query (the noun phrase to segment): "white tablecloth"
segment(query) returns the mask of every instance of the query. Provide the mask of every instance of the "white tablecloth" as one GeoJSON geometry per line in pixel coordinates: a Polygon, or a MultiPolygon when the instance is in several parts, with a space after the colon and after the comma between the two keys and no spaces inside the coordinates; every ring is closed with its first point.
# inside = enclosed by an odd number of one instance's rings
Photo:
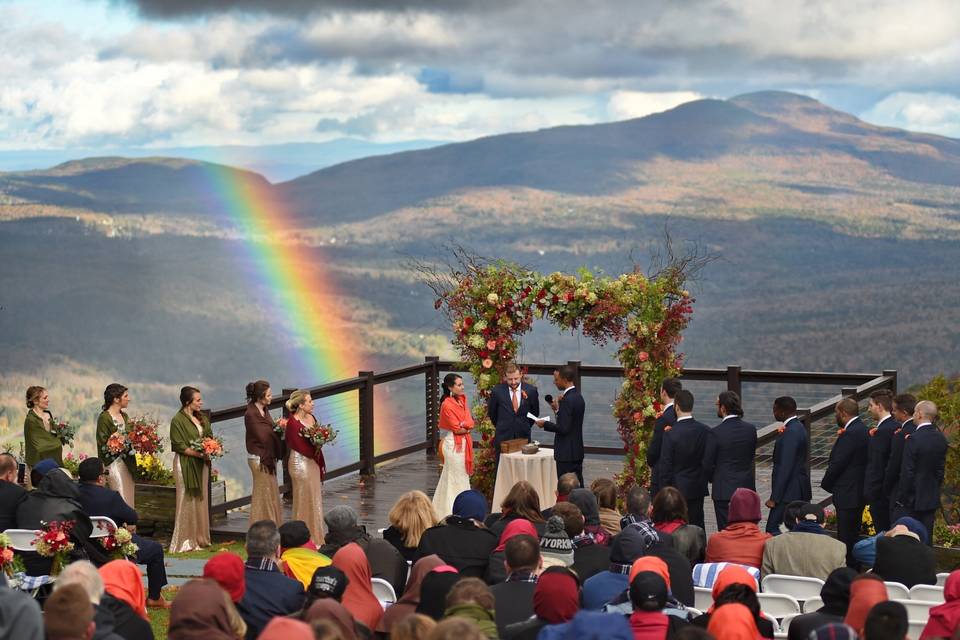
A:
{"type": "Polygon", "coordinates": [[[500,511],[500,505],[516,482],[526,479],[539,493],[541,510],[554,506],[556,499],[556,487],[558,479],[556,471],[556,464],[553,458],[553,449],[541,448],[536,454],[528,455],[517,452],[506,454],[501,454],[497,473],[492,506],[494,512],[500,511]]]}

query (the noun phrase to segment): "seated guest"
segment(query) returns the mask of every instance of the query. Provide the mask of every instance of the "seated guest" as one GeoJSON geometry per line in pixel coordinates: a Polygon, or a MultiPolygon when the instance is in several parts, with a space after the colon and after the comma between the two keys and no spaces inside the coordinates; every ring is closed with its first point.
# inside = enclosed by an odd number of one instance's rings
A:
{"type": "Polygon", "coordinates": [[[314,633],[311,626],[299,620],[287,618],[274,618],[267,625],[258,640],[314,640],[314,633]]]}
{"type": "Polygon", "coordinates": [[[36,600],[32,598],[26,593],[9,587],[5,573],[0,570],[0,640],[43,640],[43,622],[41,609],[36,600]]]}
{"type": "Polygon", "coordinates": [[[393,506],[388,515],[390,526],[383,531],[383,539],[391,543],[401,554],[406,561],[410,562],[414,561],[421,536],[428,529],[438,524],[438,519],[431,500],[421,491],[414,490],[402,495],[393,506]]]}
{"type": "Polygon", "coordinates": [[[228,594],[231,602],[235,605],[242,599],[246,589],[245,578],[245,568],[243,559],[239,555],[226,551],[221,551],[212,556],[203,566],[203,577],[213,580],[228,594]]]}
{"type": "Polygon", "coordinates": [[[818,611],[808,612],[793,618],[789,627],[789,632],[788,640],[806,640],[812,632],[825,625],[833,623],[842,623],[848,609],[850,594],[850,583],[858,575],[854,569],[847,567],[841,567],[831,572],[820,592],[823,605],[818,611]]]}
{"type": "Polygon", "coordinates": [[[317,551],[315,546],[311,539],[310,532],[305,522],[298,520],[294,520],[282,524],[279,528],[281,540],[281,566],[285,575],[301,582],[305,589],[309,586],[314,573],[317,568],[331,565],[331,559],[317,551]]]}
{"type": "Polygon", "coordinates": [[[543,534],[545,521],[541,514],[539,496],[535,489],[529,482],[522,480],[515,483],[500,505],[501,512],[492,514],[486,518],[485,525],[495,534],[499,536],[510,522],[520,518],[525,519],[533,523],[537,530],[538,537],[543,534]]]}
{"type": "Polygon", "coordinates": [[[760,498],[755,491],[744,488],[737,488],[729,501],[728,514],[728,524],[725,529],[711,536],[706,547],[706,562],[728,562],[752,566],[759,569],[762,563],[764,545],[772,535],[760,530],[758,525],[761,519],[760,498]]]}
{"type": "MultiPolygon", "coordinates": [[[[671,592],[671,582],[669,570],[666,564],[662,559],[652,556],[643,556],[634,561],[628,577],[630,583],[640,572],[652,572],[658,575],[664,580],[667,591],[665,603],[661,610],[666,615],[675,617],[684,622],[690,622],[691,615],[686,606],[677,600],[671,592]]],[[[629,589],[604,606],[603,612],[618,613],[629,616],[634,610],[632,602],[629,589]]]]}
{"type": "Polygon", "coordinates": [[[341,570],[347,576],[347,587],[343,595],[342,604],[353,616],[357,620],[371,630],[376,628],[383,613],[383,607],[373,592],[372,587],[372,572],[369,561],[360,546],[355,543],[351,543],[338,550],[333,559],[333,566],[341,570]]]}
{"type": "Polygon", "coordinates": [[[584,534],[584,518],[579,508],[573,503],[568,502],[555,505],[553,514],[563,519],[565,530],[572,543],[574,551],[573,563],[570,567],[582,581],[586,580],[609,567],[611,550],[609,546],[595,544],[594,539],[588,535],[584,534]]]}
{"type": "Polygon", "coordinates": [[[314,602],[321,599],[332,599],[338,602],[342,602],[343,595],[347,589],[348,580],[345,573],[336,567],[332,565],[316,569],[307,588],[303,611],[307,611],[314,602]]]}
{"type": "Polygon", "coordinates": [[[464,578],[456,583],[447,595],[444,618],[464,618],[473,622],[486,637],[491,640],[498,640],[498,634],[494,611],[495,601],[489,587],[481,580],[477,578],[464,578]]]}
{"type": "MultiPolygon", "coordinates": [[[[343,605],[332,597],[319,598],[304,612],[302,619],[316,629],[316,624],[322,621],[332,624],[335,630],[339,635],[339,640],[368,640],[373,637],[372,633],[365,625],[355,620],[343,605]]],[[[330,567],[317,570],[322,571],[330,567]]]]}
{"type": "Polygon", "coordinates": [[[535,537],[525,534],[510,537],[506,545],[506,581],[492,586],[491,591],[495,600],[495,617],[498,633],[502,636],[508,625],[526,620],[533,615],[532,600],[539,573],[543,566],[540,547],[535,537]]]}
{"type": "Polygon", "coordinates": [[[615,538],[611,549],[610,564],[607,570],[596,574],[584,582],[582,593],[582,603],[584,609],[598,610],[614,598],[628,589],[629,585],[628,575],[633,562],[645,553],[647,545],[640,531],[633,527],[627,527],[615,538]]]}
{"type": "Polygon", "coordinates": [[[424,579],[422,584],[420,601],[416,608],[416,613],[425,615],[436,621],[442,620],[446,604],[446,596],[452,588],[462,577],[455,568],[449,565],[442,565],[431,570],[424,579]]]}
{"type": "Polygon", "coordinates": [[[888,600],[888,594],[883,581],[880,577],[872,574],[862,574],[852,580],[850,590],[850,601],[844,623],[854,629],[857,634],[862,637],[867,616],[872,608],[877,604],[888,600]]]}
{"type": "Polygon", "coordinates": [[[646,551],[647,555],[657,557],[664,561],[668,567],[670,578],[669,582],[672,595],[680,602],[689,607],[694,605],[694,591],[692,573],[692,568],[686,557],[676,550],[670,541],[661,539],[650,545],[646,551]]]}
{"type": "Polygon", "coordinates": [[[663,610],[667,606],[668,594],[668,589],[664,578],[657,573],[649,571],[639,571],[630,582],[629,594],[632,610],[629,620],[635,639],[669,638],[686,622],[677,617],[666,615],[663,610]]]}
{"type": "Polygon", "coordinates": [[[133,543],[137,545],[136,563],[146,565],[148,586],[147,607],[168,608],[170,604],[162,598],[161,590],[167,583],[163,545],[151,539],[143,537],[135,533],[138,517],[137,512],[129,506],[119,493],[108,488],[106,469],[99,458],[91,457],[82,461],[78,467],[79,485],[79,501],[84,512],[89,516],[107,516],[118,526],[125,526],[131,530],[133,543]]]}
{"type": "Polygon", "coordinates": [[[944,587],[944,603],[930,609],[928,621],[919,639],[926,640],[930,638],[944,638],[951,637],[955,630],[960,628],[960,570],[955,570],[947,577],[944,587]]]}
{"type": "Polygon", "coordinates": [[[373,577],[384,579],[392,585],[396,593],[401,593],[407,580],[408,566],[404,558],[393,544],[383,539],[371,537],[366,531],[365,527],[359,524],[359,516],[353,508],[346,505],[337,505],[324,514],[324,519],[327,529],[323,545],[318,551],[330,559],[342,547],[352,542],[358,544],[365,553],[373,571],[373,577]]]}
{"type": "Polygon", "coordinates": [[[824,519],[823,511],[818,507],[805,502],[795,501],[786,506],[782,520],[788,531],[770,539],[765,543],[761,568],[761,577],[771,574],[779,574],[814,577],[824,581],[833,570],[846,565],[846,545],[830,536],[822,527],[824,519]]]}
{"type": "Polygon", "coordinates": [[[652,509],[652,519],[656,530],[663,533],[670,534],[675,549],[687,558],[691,566],[703,562],[706,543],[706,533],[701,527],[687,523],[687,503],[680,491],[670,485],[660,490],[654,498],[652,509]]]}
{"type": "Polygon", "coordinates": [[[302,584],[284,575],[278,566],[280,550],[280,535],[276,524],[271,520],[260,520],[250,526],[246,536],[246,545],[247,559],[245,563],[245,592],[237,608],[247,626],[247,640],[255,640],[272,617],[289,615],[301,610],[304,600],[304,590],[302,584]]]}
{"type": "Polygon", "coordinates": [[[889,582],[899,582],[910,588],[917,584],[936,584],[936,559],[932,549],[928,544],[928,532],[922,523],[912,517],[902,517],[895,521],[892,528],[877,541],[877,549],[873,572],[889,582]]]}
{"type": "Polygon", "coordinates": [[[77,585],[70,585],[54,592],[47,601],[45,607],[44,623],[46,636],[49,640],[91,640],[94,636],[96,627],[93,608],[87,599],[83,589],[77,585]]]}
{"type": "Polygon", "coordinates": [[[455,567],[463,577],[485,577],[490,556],[498,544],[498,537],[482,525],[486,510],[486,500],[482,494],[474,490],[461,492],[455,499],[452,514],[445,519],[441,525],[428,529],[421,538],[417,554],[418,558],[433,554],[440,556],[445,562],[455,567]]]}
{"type": "Polygon", "coordinates": [[[598,503],[601,526],[612,536],[617,535],[621,529],[620,521],[622,516],[617,510],[617,489],[615,483],[611,480],[607,478],[597,478],[591,485],[590,490],[595,496],[598,503]]]}
{"type": "Polygon", "coordinates": [[[757,584],[750,574],[738,567],[728,567],[718,577],[712,590],[713,604],[706,612],[692,620],[693,624],[708,629],[711,617],[717,608],[730,603],[738,603],[747,607],[754,616],[754,622],[763,638],[774,639],[774,632],[773,623],[762,616],[759,600],[756,594],[757,584]]]}
{"type": "Polygon", "coordinates": [[[872,570],[876,559],[876,549],[878,540],[886,534],[886,531],[882,531],[874,535],[864,538],[855,543],[852,551],[852,555],[855,567],[862,571],[872,570]]]}
{"type": "Polygon", "coordinates": [[[473,621],[463,617],[454,617],[441,620],[430,632],[427,637],[427,640],[485,640],[487,637],[473,621]]]}
{"type": "Polygon", "coordinates": [[[486,573],[486,583],[493,585],[503,582],[507,577],[509,570],[506,566],[506,557],[505,548],[509,540],[518,535],[526,535],[534,538],[539,545],[539,536],[533,524],[526,519],[517,519],[511,521],[502,532],[498,543],[490,557],[486,573]]]}
{"type": "MultiPolygon", "coordinates": [[[[576,574],[564,567],[548,567],[539,577],[533,592],[533,601],[532,606],[534,615],[528,619],[508,625],[505,631],[499,635],[507,640],[536,640],[540,630],[547,625],[562,624],[572,619],[579,609],[579,588],[580,582],[576,574]]],[[[496,593],[496,586],[492,590],[496,593]]]]}
{"type": "Polygon", "coordinates": [[[16,512],[19,505],[26,497],[27,491],[17,483],[18,463],[15,457],[9,453],[0,453],[0,532],[16,527],[16,512]]]}
{"type": "Polygon", "coordinates": [[[738,603],[729,603],[718,607],[714,611],[708,624],[707,631],[714,636],[715,640],[742,640],[759,638],[760,634],[755,621],[754,613],[745,605],[738,603]]]}
{"type": "Polygon", "coordinates": [[[546,529],[540,539],[541,554],[545,566],[571,566],[574,561],[574,549],[572,541],[566,533],[563,521],[559,516],[552,516],[547,523],[546,529]]]}
{"type": "Polygon", "coordinates": [[[402,595],[395,604],[387,608],[376,629],[377,634],[390,634],[395,625],[405,617],[415,614],[421,599],[422,584],[426,576],[435,568],[444,565],[443,559],[436,555],[430,555],[419,559],[414,564],[410,573],[410,578],[402,595]]]}
{"type": "Polygon", "coordinates": [[[106,593],[101,602],[114,616],[116,634],[128,640],[138,640],[146,638],[154,638],[146,608],[146,599],[140,571],[135,564],[127,560],[114,560],[98,568],[106,593]]]}
{"type": "Polygon", "coordinates": [[[650,517],[651,502],[649,493],[645,488],[638,485],[633,485],[629,490],[627,494],[626,503],[627,513],[621,519],[620,524],[622,528],[632,525],[641,529],[647,537],[659,537],[659,536],[650,517]]]}
{"type": "Polygon", "coordinates": [[[171,606],[167,640],[243,640],[246,636],[246,624],[237,612],[226,591],[213,580],[205,579],[195,579],[188,582],[181,587],[171,606]]]}
{"type": "MultiPolygon", "coordinates": [[[[556,504],[568,502],[570,493],[575,489],[580,488],[579,480],[576,473],[566,473],[559,476],[555,493],[556,499],[556,504]]],[[[553,513],[553,508],[549,508],[542,511],[542,515],[545,522],[553,513]]]]}
{"type": "Polygon", "coordinates": [[[393,630],[390,636],[390,640],[426,640],[431,631],[435,628],[437,624],[433,619],[423,615],[414,613],[405,617],[393,626],[393,630]]]}
{"type": "Polygon", "coordinates": [[[635,640],[627,618],[623,615],[602,613],[594,611],[581,610],[568,622],[556,625],[549,625],[543,628],[538,636],[538,640],[635,640]]]}
{"type": "Polygon", "coordinates": [[[863,640],[906,640],[909,627],[907,610],[901,602],[888,601],[879,603],[872,608],[868,614],[864,625],[863,640]]]}
{"type": "Polygon", "coordinates": [[[115,619],[110,607],[103,602],[106,597],[103,581],[96,567],[88,561],[80,560],[68,564],[57,577],[54,587],[54,594],[58,590],[74,585],[80,587],[86,595],[88,602],[93,606],[96,629],[94,637],[98,640],[137,640],[125,638],[115,631],[115,619]]]}
{"type": "Polygon", "coordinates": [[[592,492],[584,488],[574,489],[569,495],[568,501],[574,504],[580,509],[585,521],[584,533],[592,538],[595,544],[606,545],[611,544],[613,537],[602,526],[600,520],[599,507],[596,498],[592,492]]]}

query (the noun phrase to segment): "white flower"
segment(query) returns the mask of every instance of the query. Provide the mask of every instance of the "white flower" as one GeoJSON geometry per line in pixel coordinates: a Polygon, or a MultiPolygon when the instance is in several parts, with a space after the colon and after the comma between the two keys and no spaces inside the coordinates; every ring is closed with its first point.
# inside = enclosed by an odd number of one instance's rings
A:
{"type": "Polygon", "coordinates": [[[487,297],[488,304],[495,305],[498,303],[499,299],[498,295],[495,293],[490,293],[487,297]]]}

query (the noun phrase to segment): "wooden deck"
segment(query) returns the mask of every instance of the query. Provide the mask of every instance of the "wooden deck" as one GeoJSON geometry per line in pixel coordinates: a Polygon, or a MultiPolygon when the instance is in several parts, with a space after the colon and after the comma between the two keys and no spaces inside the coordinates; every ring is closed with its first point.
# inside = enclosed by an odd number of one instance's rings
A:
{"type": "MultiPolygon", "coordinates": [[[[398,497],[410,490],[419,489],[432,497],[439,475],[439,466],[435,456],[422,453],[414,453],[376,466],[376,476],[363,478],[356,474],[330,481],[324,485],[323,500],[326,510],[337,504],[347,504],[357,509],[361,522],[371,534],[389,525],[388,514],[398,497]]],[[[229,512],[226,518],[211,522],[211,535],[217,541],[243,539],[249,524],[249,512],[244,508],[229,512]]],[[[592,456],[585,460],[584,477],[588,487],[592,480],[601,477],[611,478],[621,470],[622,458],[609,456],[592,456]]],[[[758,490],[764,501],[769,494],[770,464],[758,463],[757,470],[758,490]]],[[[716,531],[715,515],[708,496],[705,507],[707,532],[716,531]]],[[[813,469],[814,500],[824,499],[827,494],[818,488],[823,469],[813,469]]],[[[292,518],[289,503],[284,503],[284,520],[292,518]]],[[[761,511],[766,515],[766,508],[761,511]]]]}

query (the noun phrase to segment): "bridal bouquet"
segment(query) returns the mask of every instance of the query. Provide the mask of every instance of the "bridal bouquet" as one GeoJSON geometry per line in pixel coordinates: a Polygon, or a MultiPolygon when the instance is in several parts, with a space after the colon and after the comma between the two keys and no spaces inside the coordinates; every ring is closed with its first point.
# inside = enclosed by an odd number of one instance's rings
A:
{"type": "Polygon", "coordinates": [[[41,522],[42,527],[32,543],[40,556],[54,559],[49,575],[58,575],[61,569],[65,565],[70,553],[74,548],[74,544],[70,539],[70,535],[75,524],[74,520],[64,521],[41,522]]]}
{"type": "Polygon", "coordinates": [[[206,459],[211,460],[222,457],[226,452],[222,438],[215,435],[216,436],[204,437],[192,440],[189,447],[202,453],[206,459]]]}
{"type": "Polygon", "coordinates": [[[159,424],[156,420],[142,416],[133,419],[127,426],[126,431],[126,435],[131,447],[134,452],[146,455],[153,455],[163,451],[163,444],[160,436],[158,432],[159,424]]]}
{"type": "Polygon", "coordinates": [[[131,443],[127,436],[126,432],[119,429],[109,436],[106,442],[105,447],[112,458],[111,462],[132,454],[132,448],[131,443]]]}
{"type": "Polygon", "coordinates": [[[132,540],[132,534],[125,528],[121,527],[112,531],[108,536],[101,538],[101,543],[105,550],[111,553],[115,559],[121,559],[134,558],[139,548],[132,540]]]}
{"type": "Polygon", "coordinates": [[[311,426],[302,425],[300,431],[300,435],[310,442],[313,446],[319,448],[334,441],[338,435],[338,431],[334,430],[330,424],[323,424],[318,421],[311,426]]]}
{"type": "Polygon", "coordinates": [[[63,420],[52,420],[50,427],[50,433],[59,439],[62,444],[72,447],[74,439],[78,429],[78,427],[69,423],[69,421],[63,420]]]}

